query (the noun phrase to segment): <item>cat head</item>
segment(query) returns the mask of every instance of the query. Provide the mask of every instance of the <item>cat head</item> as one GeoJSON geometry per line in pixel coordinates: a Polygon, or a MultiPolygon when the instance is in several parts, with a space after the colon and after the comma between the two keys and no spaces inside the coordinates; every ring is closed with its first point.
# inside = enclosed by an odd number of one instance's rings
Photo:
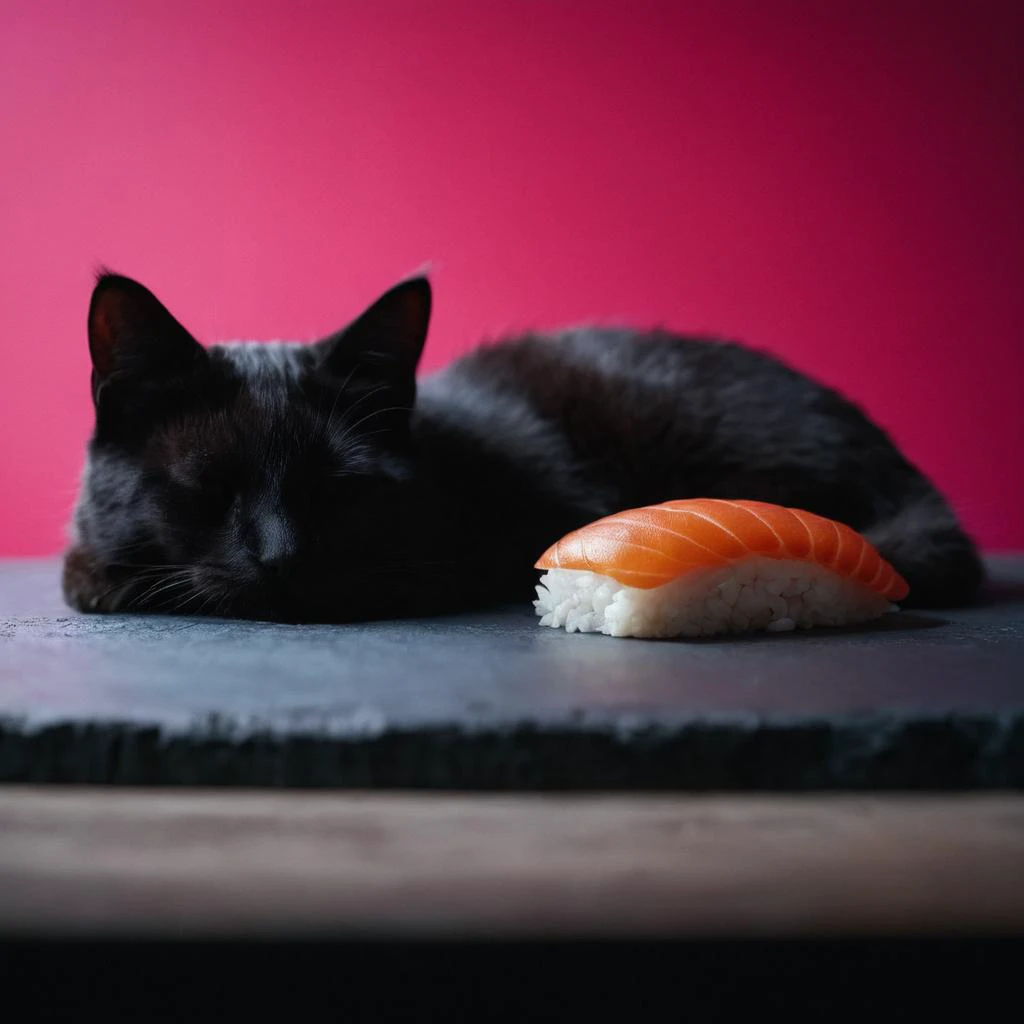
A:
{"type": "Polygon", "coordinates": [[[74,523],[74,542],[67,566],[90,566],[91,584],[64,587],[71,601],[95,609],[199,612],[295,620],[370,615],[383,598],[388,566],[412,557],[416,476],[409,423],[416,393],[415,373],[430,321],[431,291],[426,278],[409,279],[392,288],[346,328],[313,344],[223,345],[204,348],[149,290],[128,278],[105,272],[97,282],[87,315],[95,425],[74,523]],[[338,604],[363,588],[360,607],[343,610],[338,604]]]}

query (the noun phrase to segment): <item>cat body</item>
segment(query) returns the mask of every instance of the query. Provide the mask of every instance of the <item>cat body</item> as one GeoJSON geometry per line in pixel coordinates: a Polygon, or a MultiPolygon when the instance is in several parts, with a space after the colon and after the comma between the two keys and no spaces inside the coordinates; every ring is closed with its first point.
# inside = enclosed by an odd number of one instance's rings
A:
{"type": "Polygon", "coordinates": [[[291,621],[335,621],[432,613],[530,599],[538,554],[561,535],[605,514],[678,497],[756,498],[833,517],[866,534],[905,577],[919,606],[969,601],[982,576],[977,552],[939,493],[854,404],[771,357],[729,341],[590,327],[486,345],[418,383],[414,374],[429,322],[431,295],[427,281],[415,278],[392,289],[349,327],[313,345],[221,345],[203,349],[147,290],[126,278],[105,274],[94,291],[88,324],[97,418],[65,563],[64,588],[69,603],[83,610],[201,613],[291,621]]]}

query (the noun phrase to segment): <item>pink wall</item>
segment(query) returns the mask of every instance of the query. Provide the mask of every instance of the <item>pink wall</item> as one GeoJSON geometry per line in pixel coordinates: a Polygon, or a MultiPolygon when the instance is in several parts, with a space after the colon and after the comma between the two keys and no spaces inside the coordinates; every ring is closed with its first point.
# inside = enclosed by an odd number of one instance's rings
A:
{"type": "Polygon", "coordinates": [[[59,548],[90,419],[84,317],[92,270],[99,261],[146,281],[200,337],[304,337],[335,328],[396,278],[430,260],[435,266],[436,317],[426,363],[436,367],[482,336],[521,326],[603,319],[722,331],[768,348],[856,396],[951,496],[970,528],[990,547],[1024,546],[1022,241],[1023,99],[1018,70],[1023,5],[1013,2],[723,0],[705,3],[580,0],[378,0],[367,2],[35,3],[5,0],[0,19],[0,553],[43,553],[59,548]]]}

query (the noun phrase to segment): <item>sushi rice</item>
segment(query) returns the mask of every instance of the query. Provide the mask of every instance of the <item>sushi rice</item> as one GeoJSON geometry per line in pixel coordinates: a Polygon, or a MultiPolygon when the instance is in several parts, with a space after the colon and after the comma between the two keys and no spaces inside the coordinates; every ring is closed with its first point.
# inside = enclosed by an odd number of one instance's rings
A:
{"type": "Polygon", "coordinates": [[[898,608],[888,598],[857,581],[805,560],[750,556],[731,564],[695,570],[654,588],[642,589],[625,585],[607,576],[581,569],[550,569],[541,577],[534,606],[542,625],[574,632],[598,632],[615,637],[664,638],[678,636],[692,637],[755,631],[781,632],[803,627],[848,625],[874,619],[898,608]]]}

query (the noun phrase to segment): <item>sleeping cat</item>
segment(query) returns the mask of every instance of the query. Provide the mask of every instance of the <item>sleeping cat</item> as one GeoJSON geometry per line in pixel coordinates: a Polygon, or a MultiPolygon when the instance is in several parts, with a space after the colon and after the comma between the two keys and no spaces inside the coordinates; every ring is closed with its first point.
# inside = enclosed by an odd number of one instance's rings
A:
{"type": "Polygon", "coordinates": [[[934,487],[852,403],[768,356],[728,342],[655,332],[583,328],[542,337],[530,335],[480,349],[416,384],[415,372],[428,329],[432,292],[425,278],[409,279],[389,291],[348,327],[316,344],[226,345],[203,348],[145,287],[122,276],[102,274],[93,293],[87,322],[96,418],[64,568],[64,597],[82,611],[205,614],[298,622],[331,622],[432,613],[531,598],[535,558],[560,535],[613,511],[690,496],[756,499],[798,507],[842,521],[867,535],[910,583],[912,604],[934,606],[966,602],[983,575],[976,549],[934,487]]]}

